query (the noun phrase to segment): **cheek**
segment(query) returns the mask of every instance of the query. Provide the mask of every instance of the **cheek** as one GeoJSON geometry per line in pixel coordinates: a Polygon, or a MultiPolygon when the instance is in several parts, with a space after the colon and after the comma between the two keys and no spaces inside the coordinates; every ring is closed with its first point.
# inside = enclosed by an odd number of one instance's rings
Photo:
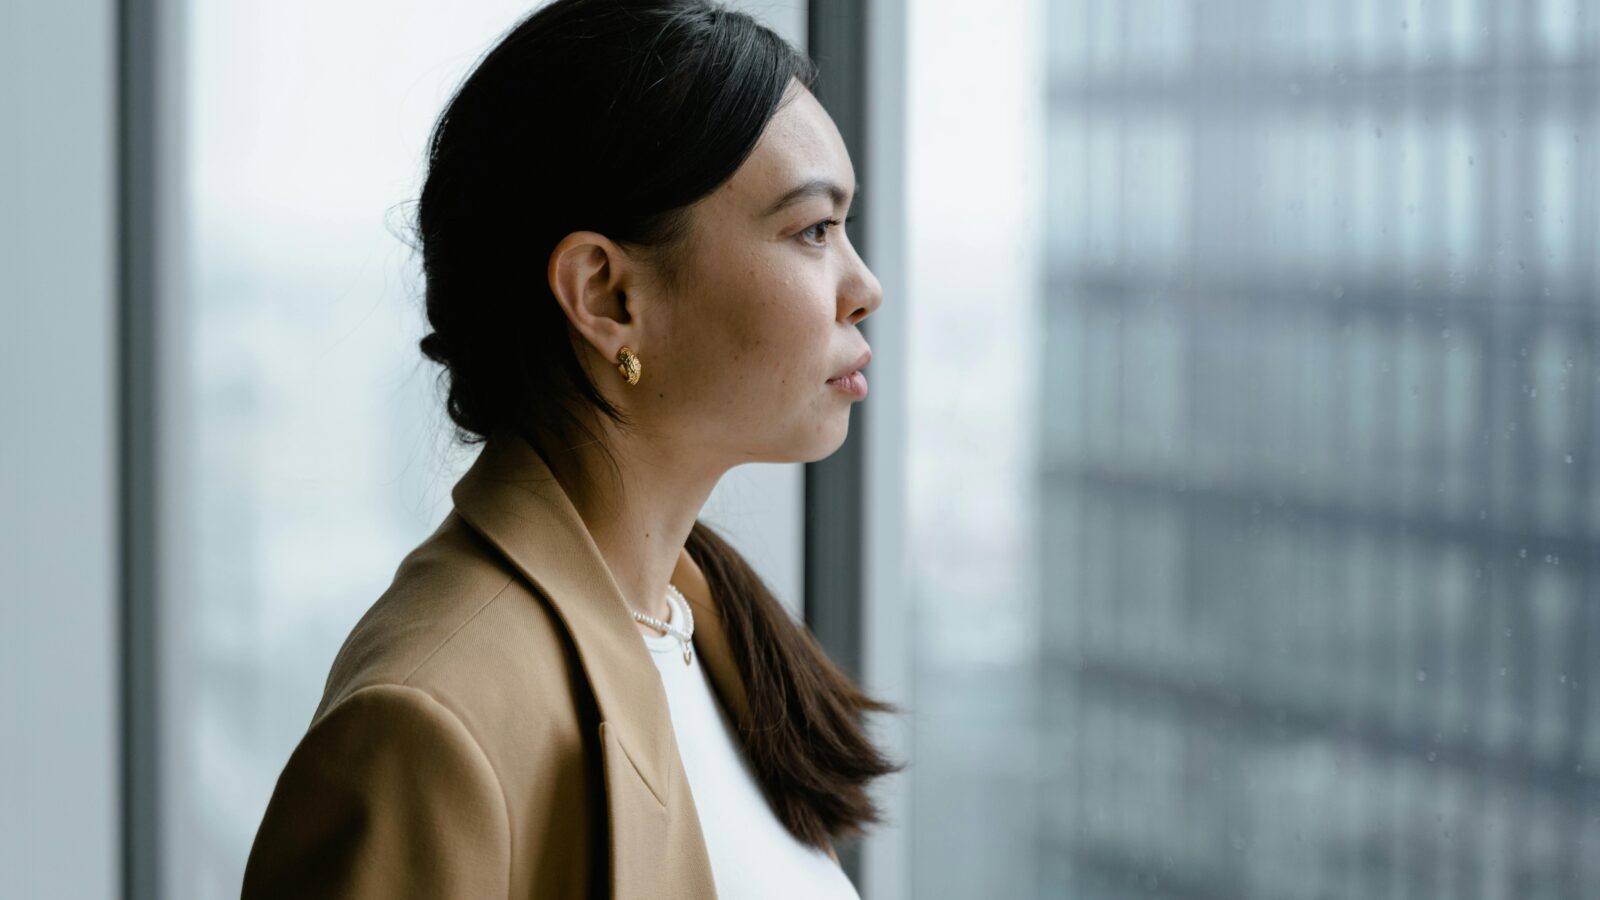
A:
{"type": "Polygon", "coordinates": [[[815,370],[817,353],[812,334],[799,319],[781,315],[769,305],[765,315],[728,317],[717,326],[706,330],[699,350],[693,356],[696,381],[704,380],[713,397],[745,407],[769,405],[796,392],[815,370]]]}
{"type": "Polygon", "coordinates": [[[691,379],[727,403],[747,404],[770,402],[822,385],[828,374],[831,308],[826,291],[782,259],[748,257],[728,268],[729,277],[707,283],[683,327],[690,330],[684,335],[691,379]]]}
{"type": "Polygon", "coordinates": [[[773,390],[793,390],[810,384],[825,366],[828,349],[828,318],[819,309],[815,297],[798,278],[777,284],[766,296],[766,301],[755,308],[760,312],[745,322],[748,346],[755,348],[768,375],[765,379],[773,390]]]}

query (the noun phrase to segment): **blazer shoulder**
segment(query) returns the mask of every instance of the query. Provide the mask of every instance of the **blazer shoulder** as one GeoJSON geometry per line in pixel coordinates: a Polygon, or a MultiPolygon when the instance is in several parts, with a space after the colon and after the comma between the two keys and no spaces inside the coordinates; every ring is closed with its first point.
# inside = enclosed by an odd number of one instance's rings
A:
{"type": "Polygon", "coordinates": [[[426,692],[461,715],[462,703],[500,680],[521,681],[527,670],[547,670],[562,654],[561,632],[550,609],[529,585],[453,510],[433,533],[402,560],[390,585],[359,619],[339,649],[331,666],[317,717],[357,690],[377,684],[412,686],[426,692]]]}
{"type": "Polygon", "coordinates": [[[362,616],[337,653],[311,726],[283,772],[256,863],[259,885],[283,885],[250,896],[507,896],[504,877],[538,895],[560,895],[590,877],[590,850],[596,846],[594,810],[605,808],[592,732],[598,709],[573,644],[549,600],[453,510],[436,531],[403,559],[391,584],[362,616]],[[334,859],[341,874],[328,878],[333,894],[297,893],[315,883],[294,881],[291,874],[322,858],[334,859]],[[414,865],[447,876],[438,891],[404,888],[414,865]],[[412,804],[404,787],[414,773],[425,773],[436,790],[412,804]],[[333,830],[299,836],[293,823],[308,808],[333,830]],[[516,836],[507,872],[502,844],[506,831],[516,836]],[[375,856],[340,844],[341,839],[378,847],[375,856]],[[339,823],[370,823],[371,836],[339,823]],[[383,875],[392,865],[399,881],[383,875]],[[553,849],[527,854],[529,846],[553,849]],[[391,818],[405,825],[378,825],[391,818]]]}
{"type": "Polygon", "coordinates": [[[512,862],[510,809],[493,763],[457,716],[424,691],[400,685],[365,686],[343,698],[313,724],[281,773],[247,860],[242,896],[246,898],[306,897],[505,896],[512,862]]]}

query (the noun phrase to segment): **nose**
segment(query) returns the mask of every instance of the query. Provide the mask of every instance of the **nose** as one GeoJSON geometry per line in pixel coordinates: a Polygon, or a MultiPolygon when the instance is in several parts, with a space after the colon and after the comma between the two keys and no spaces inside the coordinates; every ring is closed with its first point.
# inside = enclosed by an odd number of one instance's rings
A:
{"type": "Polygon", "coordinates": [[[868,316],[881,304],[883,296],[882,287],[875,275],[859,257],[855,256],[856,266],[854,274],[841,288],[839,296],[841,320],[853,325],[868,316]]]}

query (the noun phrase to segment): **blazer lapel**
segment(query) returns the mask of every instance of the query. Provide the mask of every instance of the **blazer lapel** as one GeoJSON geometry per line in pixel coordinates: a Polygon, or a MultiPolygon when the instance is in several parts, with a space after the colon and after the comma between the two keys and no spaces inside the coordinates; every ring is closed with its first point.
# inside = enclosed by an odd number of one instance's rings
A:
{"type": "MultiPolygon", "coordinates": [[[[709,859],[676,742],[664,685],[619,588],[580,515],[542,458],[524,439],[504,429],[487,437],[479,456],[451,492],[457,512],[503,554],[548,600],[569,632],[600,711],[599,737],[605,781],[613,897],[715,897],[709,859]]],[[[686,552],[682,550],[672,578],[695,612],[694,645],[717,694],[737,723],[747,721],[747,700],[704,574],[686,552]]]]}

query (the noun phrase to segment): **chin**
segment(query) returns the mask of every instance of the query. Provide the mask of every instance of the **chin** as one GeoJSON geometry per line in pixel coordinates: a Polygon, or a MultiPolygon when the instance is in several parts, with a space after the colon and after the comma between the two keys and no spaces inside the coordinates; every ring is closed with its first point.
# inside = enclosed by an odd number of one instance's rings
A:
{"type": "Polygon", "coordinates": [[[771,439],[762,442],[761,450],[746,457],[746,462],[807,463],[820,461],[836,453],[845,443],[849,435],[850,423],[849,405],[827,410],[817,410],[810,419],[800,422],[786,432],[772,435],[771,439]]]}
{"type": "Polygon", "coordinates": [[[838,426],[831,424],[818,430],[813,437],[805,462],[816,462],[831,456],[845,444],[849,433],[849,418],[847,414],[838,417],[838,426]]]}

